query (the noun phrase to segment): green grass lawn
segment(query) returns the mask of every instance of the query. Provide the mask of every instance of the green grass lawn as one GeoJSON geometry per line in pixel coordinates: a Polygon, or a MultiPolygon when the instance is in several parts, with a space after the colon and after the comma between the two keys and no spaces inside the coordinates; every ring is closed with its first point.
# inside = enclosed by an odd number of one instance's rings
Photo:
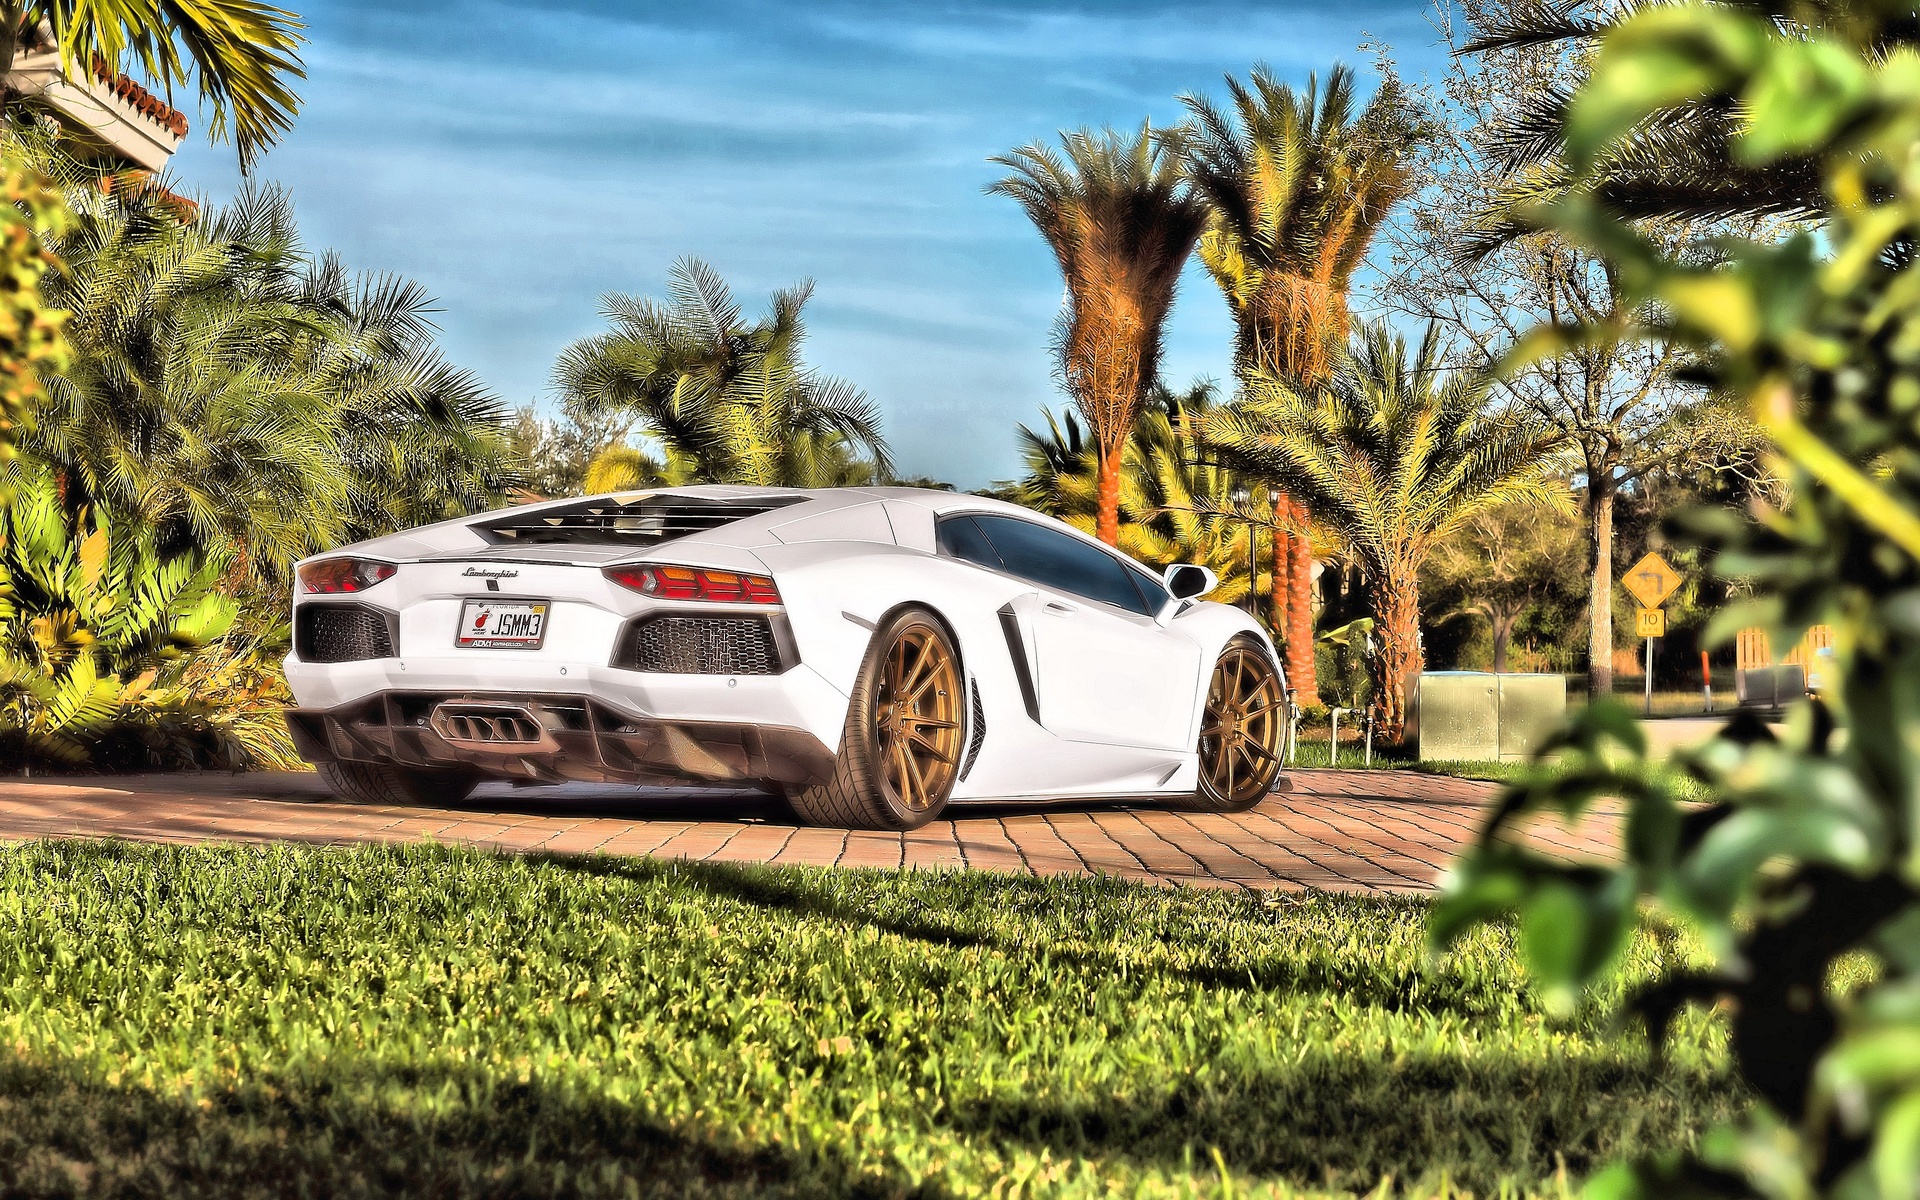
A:
{"type": "MultiPolygon", "coordinates": [[[[1657,1068],[1638,1040],[1607,1040],[1603,1013],[1557,1027],[1538,1014],[1514,968],[1507,934],[1488,930],[1440,965],[1422,963],[1423,902],[1399,898],[1237,895],[1140,887],[1106,880],[695,866],[640,861],[515,859],[440,849],[206,849],[54,842],[0,851],[0,1193],[11,1195],[1154,1195],[1466,1190],[1561,1192],[1600,1159],[1683,1142],[1740,1108],[1717,1027],[1695,1016],[1657,1068]]],[[[1641,978],[1685,956],[1673,938],[1643,938],[1629,972],[1641,978]]]]}

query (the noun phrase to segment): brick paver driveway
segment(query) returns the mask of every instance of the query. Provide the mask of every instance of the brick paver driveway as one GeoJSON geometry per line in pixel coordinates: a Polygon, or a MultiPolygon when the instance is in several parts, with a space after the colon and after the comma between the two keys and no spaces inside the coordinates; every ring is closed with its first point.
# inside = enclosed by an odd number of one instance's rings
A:
{"type": "MultiPolygon", "coordinates": [[[[434,839],[518,852],[600,853],[730,861],[885,867],[962,867],[1042,874],[1100,872],[1154,882],[1237,888],[1317,888],[1357,891],[1425,891],[1477,830],[1493,785],[1396,771],[1292,771],[1293,788],[1240,815],[1185,814],[1119,804],[1056,804],[1045,807],[957,807],[953,817],[909,834],[885,834],[795,827],[768,797],[756,793],[574,786],[518,790],[490,784],[456,806],[403,808],[361,806],[332,799],[315,775],[300,773],[152,775],[80,779],[0,778],[0,840],[107,836],[158,841],[351,843],[434,839]]],[[[1572,856],[1601,856],[1615,840],[1616,816],[1602,812],[1575,829],[1541,824],[1532,835],[1540,843],[1572,856]]]]}

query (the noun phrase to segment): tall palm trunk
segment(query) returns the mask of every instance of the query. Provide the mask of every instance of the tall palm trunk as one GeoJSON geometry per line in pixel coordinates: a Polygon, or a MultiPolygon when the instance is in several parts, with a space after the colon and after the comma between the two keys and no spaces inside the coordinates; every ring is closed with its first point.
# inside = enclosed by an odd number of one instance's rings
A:
{"type": "Polygon", "coordinates": [[[1406,700],[1408,683],[1424,669],[1419,630],[1418,562],[1395,565],[1381,572],[1377,595],[1381,640],[1373,706],[1376,723],[1388,743],[1401,741],[1406,723],[1406,700]]]}
{"type": "Polygon", "coordinates": [[[11,71],[30,27],[30,17],[21,0],[0,0],[0,110],[11,104],[19,97],[14,88],[4,79],[11,71]]]}
{"type": "Polygon", "coordinates": [[[1119,506],[1121,479],[1124,467],[1125,442],[1123,438],[1110,449],[1102,452],[1099,457],[1097,489],[1096,536],[1104,543],[1117,547],[1119,540],[1119,506]]]}
{"type": "Polygon", "coordinates": [[[1511,613],[1503,612],[1492,620],[1493,655],[1492,668],[1495,674],[1507,673],[1511,638],[1516,617],[1511,613]]]}
{"type": "MultiPolygon", "coordinates": [[[[1313,562],[1311,541],[1303,532],[1291,535],[1288,576],[1289,644],[1288,669],[1289,684],[1307,704],[1318,702],[1316,654],[1312,601],[1313,562]]],[[[1293,512],[1304,522],[1305,509],[1297,501],[1292,504],[1293,512]]]]}
{"type": "MultiPolygon", "coordinates": [[[[1277,494],[1273,509],[1273,540],[1271,566],[1272,586],[1269,597],[1269,627],[1288,644],[1286,648],[1290,656],[1292,632],[1291,576],[1293,552],[1292,535],[1289,527],[1291,500],[1283,494],[1277,494]]],[[[1287,665],[1289,687],[1293,687],[1293,671],[1290,658],[1287,665]]]]}
{"type": "Polygon", "coordinates": [[[1589,701],[1607,698],[1612,694],[1613,667],[1612,591],[1613,587],[1612,539],[1615,495],[1613,480],[1603,473],[1589,475],[1588,515],[1590,523],[1591,566],[1589,666],[1588,675],[1589,701]]]}

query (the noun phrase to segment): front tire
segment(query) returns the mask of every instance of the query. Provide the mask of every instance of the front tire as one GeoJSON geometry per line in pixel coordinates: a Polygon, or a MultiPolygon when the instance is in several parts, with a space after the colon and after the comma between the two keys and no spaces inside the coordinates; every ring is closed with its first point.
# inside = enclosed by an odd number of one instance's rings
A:
{"type": "Polygon", "coordinates": [[[1244,636],[1227,644],[1210,679],[1198,748],[1200,772],[1198,789],[1186,807],[1197,811],[1232,813],[1250,810],[1280,785],[1281,747],[1286,725],[1286,706],[1281,677],[1260,645],[1244,636]]]}
{"type": "Polygon", "coordinates": [[[423,769],[402,767],[395,764],[337,761],[318,764],[318,772],[337,797],[361,803],[383,806],[450,804],[465,800],[481,780],[478,773],[462,768],[423,769]]]}
{"type": "Polygon", "coordinates": [[[787,792],[790,805],[804,823],[849,828],[901,831],[920,828],[942,812],[956,782],[963,743],[964,713],[958,655],[945,629],[926,610],[910,609],[897,614],[877,630],[853,690],[833,775],[823,783],[787,792]]]}

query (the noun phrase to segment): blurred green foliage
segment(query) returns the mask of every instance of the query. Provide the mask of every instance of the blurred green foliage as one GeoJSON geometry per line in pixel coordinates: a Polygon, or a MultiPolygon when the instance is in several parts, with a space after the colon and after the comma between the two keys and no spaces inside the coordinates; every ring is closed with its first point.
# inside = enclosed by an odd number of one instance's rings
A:
{"type": "MultiPolygon", "coordinates": [[[[1839,687],[1791,712],[1785,737],[1740,721],[1686,760],[1712,799],[1697,806],[1644,760],[1642,736],[1622,709],[1595,704],[1562,737],[1560,766],[1511,787],[1474,858],[1463,864],[1433,922],[1435,942],[1446,946],[1476,922],[1517,911],[1522,953],[1550,1012],[1574,1014],[1584,993],[1614,974],[1645,911],[1664,912],[1700,936],[1713,961],[1639,988],[1628,1006],[1659,1039],[1688,1004],[1727,1004],[1734,1065],[1765,1104],[1683,1154],[1672,1150],[1600,1175],[1591,1194],[1912,1197],[1920,1180],[1920,802],[1920,253],[1920,57],[1910,47],[1912,13],[1863,5],[1774,12],[1689,4],[1648,8],[1602,38],[1587,82],[1566,108],[1567,161],[1576,172],[1601,169],[1615,149],[1693,108],[1742,113],[1734,157],[1759,166],[1793,157],[1818,169],[1826,199],[1821,230],[1767,242],[1721,237],[1708,252],[1672,253],[1628,227],[1578,187],[1536,216],[1605,257],[1627,301],[1651,305],[1661,322],[1639,332],[1687,347],[1709,387],[1744,402],[1775,447],[1789,498],[1779,511],[1703,507],[1677,523],[1673,532],[1753,593],[1715,618],[1714,633],[1762,623],[1785,646],[1816,622],[1835,627],[1839,687]],[[1540,809],[1578,813],[1596,796],[1628,802],[1624,860],[1616,866],[1553,864],[1497,837],[1509,822],[1540,809]],[[1859,987],[1835,991],[1835,973],[1865,962],[1859,987]]],[[[1527,351],[1550,353],[1604,332],[1568,326],[1539,330],[1527,351]]]]}
{"type": "Polygon", "coordinates": [[[71,360],[61,327],[67,315],[48,302],[41,289],[42,279],[59,265],[44,243],[47,236],[58,236],[72,220],[56,188],[29,164],[10,156],[0,159],[0,460],[12,454],[18,426],[44,397],[43,375],[63,369],[71,360]]]}

